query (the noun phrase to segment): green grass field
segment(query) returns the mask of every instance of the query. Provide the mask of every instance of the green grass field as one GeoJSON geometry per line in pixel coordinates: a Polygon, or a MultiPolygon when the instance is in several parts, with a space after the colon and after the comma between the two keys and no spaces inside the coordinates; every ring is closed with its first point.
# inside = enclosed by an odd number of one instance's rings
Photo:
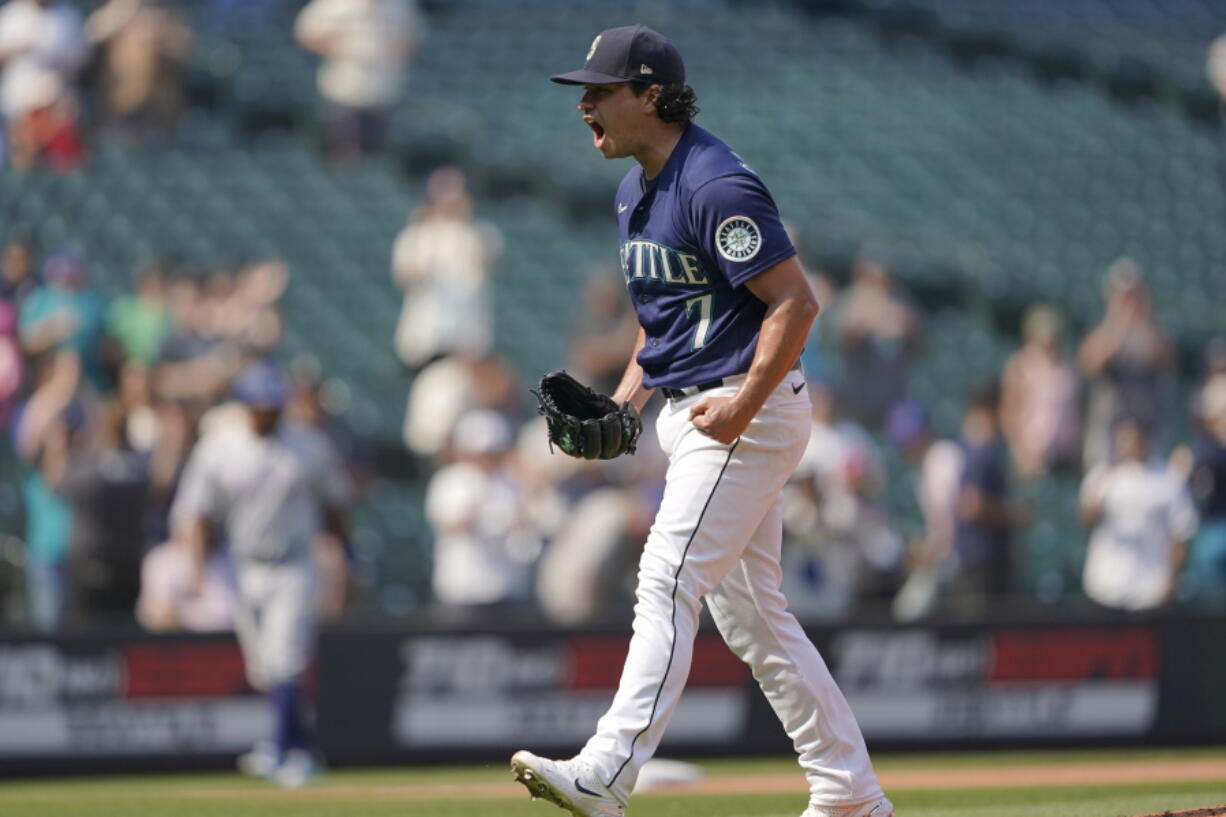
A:
{"type": "MultiPolygon", "coordinates": [[[[287,792],[232,774],[205,774],[0,781],[0,816],[13,817],[247,817],[274,815],[301,817],[559,817],[564,813],[543,802],[531,802],[501,764],[462,768],[334,770],[309,789],[287,792]]],[[[1226,767],[1226,749],[1189,751],[1141,751],[947,754],[915,756],[882,755],[877,760],[878,770],[901,817],[1117,817],[1226,805],[1226,775],[1214,770],[1226,767]],[[1096,774],[1095,784],[1079,784],[1069,779],[1082,768],[1096,774]],[[1033,783],[1062,769],[1065,775],[1059,786],[1033,783]],[[1101,782],[1112,774],[1122,780],[1144,778],[1147,782],[1101,782]],[[1028,785],[1008,785],[1014,775],[1025,775],[1028,785]],[[889,787],[890,778],[908,783],[889,787]],[[974,785],[995,776],[990,786],[974,785]]],[[[651,793],[636,798],[629,813],[635,817],[797,817],[805,805],[803,781],[791,758],[703,762],[710,785],[726,787],[725,793],[704,791],[651,793]],[[784,780],[786,790],[736,794],[734,790],[784,780]]]]}

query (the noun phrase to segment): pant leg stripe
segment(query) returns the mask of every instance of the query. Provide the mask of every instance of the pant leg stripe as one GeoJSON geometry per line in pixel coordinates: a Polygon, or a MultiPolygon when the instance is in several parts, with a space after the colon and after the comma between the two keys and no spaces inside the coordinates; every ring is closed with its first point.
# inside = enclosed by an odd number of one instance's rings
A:
{"type": "Polygon", "coordinates": [[[634,747],[639,737],[652,726],[660,697],[669,674],[675,653],[677,635],[676,622],[676,598],[679,587],[679,576],[684,566],[687,555],[700,527],[706,512],[728,466],[739,441],[739,437],[729,450],[727,457],[707,498],[685,547],[679,564],[674,574],[674,585],[671,598],[672,604],[671,622],[672,626],[672,642],[668,661],[654,699],[648,722],[632,739],[629,755],[605,787],[611,788],[633,756],[634,747]]]}

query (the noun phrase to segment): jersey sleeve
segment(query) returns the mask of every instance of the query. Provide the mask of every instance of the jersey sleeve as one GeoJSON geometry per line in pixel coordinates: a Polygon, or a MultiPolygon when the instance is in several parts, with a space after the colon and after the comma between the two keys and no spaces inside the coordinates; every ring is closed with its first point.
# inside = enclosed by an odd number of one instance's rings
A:
{"type": "Polygon", "coordinates": [[[774,201],[760,180],[750,175],[729,175],[708,181],[695,191],[691,203],[691,222],[701,249],[717,266],[732,285],[736,287],[796,253],[785,231],[774,201]]]}
{"type": "Polygon", "coordinates": [[[204,519],[214,521],[223,515],[223,495],[213,470],[212,463],[215,459],[210,455],[211,439],[205,438],[191,454],[184,468],[170,513],[172,524],[177,525],[189,519],[204,519]]]}
{"type": "Polygon", "coordinates": [[[322,432],[310,426],[294,423],[286,427],[284,438],[302,458],[306,466],[313,498],[325,507],[337,509],[348,507],[352,500],[354,491],[348,472],[330,439],[322,432]]]}

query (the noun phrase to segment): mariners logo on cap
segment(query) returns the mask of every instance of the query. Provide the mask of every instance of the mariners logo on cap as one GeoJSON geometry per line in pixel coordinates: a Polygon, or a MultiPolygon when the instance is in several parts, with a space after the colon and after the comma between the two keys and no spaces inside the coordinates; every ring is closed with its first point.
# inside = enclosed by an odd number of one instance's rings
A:
{"type": "Polygon", "coordinates": [[[753,220],[745,216],[733,216],[724,220],[717,229],[715,237],[718,250],[723,257],[734,262],[744,262],[754,257],[761,248],[762,242],[760,231],[753,220]]]}
{"type": "Polygon", "coordinates": [[[592,42],[584,61],[590,61],[596,50],[602,38],[603,34],[601,34],[596,36],[592,42]]]}

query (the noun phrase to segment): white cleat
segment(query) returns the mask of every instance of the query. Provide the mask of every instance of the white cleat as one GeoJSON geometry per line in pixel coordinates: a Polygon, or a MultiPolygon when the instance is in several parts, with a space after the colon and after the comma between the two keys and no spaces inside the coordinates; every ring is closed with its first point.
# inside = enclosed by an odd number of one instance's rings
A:
{"type": "Polygon", "coordinates": [[[576,817],[624,817],[625,805],[617,800],[604,785],[595,779],[586,763],[577,759],[558,761],[539,757],[525,750],[515,752],[511,760],[511,768],[517,781],[526,787],[534,799],[541,798],[571,812],[576,817]]]}
{"type": "Polygon", "coordinates": [[[260,741],[255,744],[251,750],[239,756],[237,760],[238,769],[242,774],[253,777],[269,778],[278,766],[278,759],[276,747],[271,741],[260,741]]]}
{"type": "Polygon", "coordinates": [[[811,805],[800,817],[893,817],[894,813],[893,804],[885,797],[880,799],[853,806],[833,807],[821,807],[811,805]]]}
{"type": "Polygon", "coordinates": [[[301,749],[292,749],[287,753],[285,758],[268,777],[281,788],[296,789],[306,786],[318,777],[323,771],[321,764],[311,752],[301,749]]]}

